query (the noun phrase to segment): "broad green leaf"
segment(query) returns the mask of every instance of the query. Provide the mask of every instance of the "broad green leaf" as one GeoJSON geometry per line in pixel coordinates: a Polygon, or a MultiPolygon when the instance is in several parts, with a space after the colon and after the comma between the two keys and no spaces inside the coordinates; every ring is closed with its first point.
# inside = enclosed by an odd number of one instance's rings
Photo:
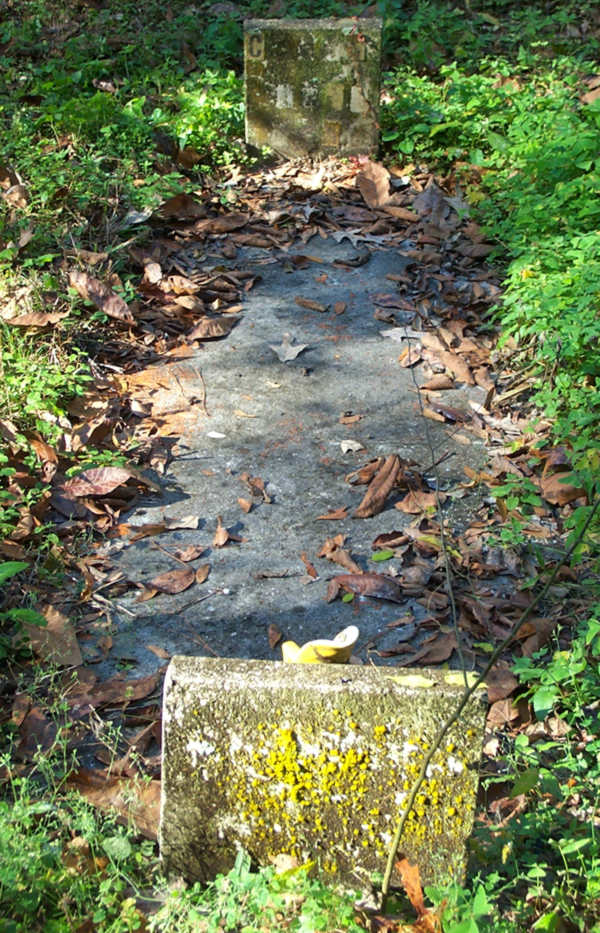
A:
{"type": "Polygon", "coordinates": [[[590,842],[590,838],[586,838],[587,839],[570,840],[565,843],[561,842],[559,844],[559,848],[563,856],[579,851],[588,846],[590,842]]]}
{"type": "Polygon", "coordinates": [[[47,621],[42,614],[32,609],[24,608],[16,608],[8,610],[4,613],[0,614],[5,618],[19,622],[23,622],[41,627],[47,627],[47,621]]]}
{"type": "Polygon", "coordinates": [[[554,686],[540,686],[535,692],[532,699],[534,710],[538,720],[542,720],[552,712],[555,703],[559,696],[559,690],[554,686]]]}
{"type": "Polygon", "coordinates": [[[513,786],[510,792],[510,797],[515,797],[519,795],[528,793],[531,789],[537,785],[539,778],[539,769],[531,767],[522,773],[513,786]]]}
{"type": "Polygon", "coordinates": [[[537,931],[546,931],[546,933],[553,933],[562,926],[561,916],[558,912],[554,910],[541,916],[533,925],[532,930],[537,931]]]}
{"type": "Polygon", "coordinates": [[[480,929],[477,923],[472,916],[457,923],[444,924],[444,929],[448,931],[448,933],[480,933],[480,929]]]}
{"type": "Polygon", "coordinates": [[[117,862],[126,860],[132,854],[132,845],[126,837],[121,835],[108,837],[103,840],[102,845],[105,852],[112,860],[117,862]]]}
{"type": "Polygon", "coordinates": [[[8,579],[30,566],[27,562],[19,561],[8,561],[0,564],[0,586],[8,579]]]}
{"type": "Polygon", "coordinates": [[[378,562],[385,561],[395,556],[395,551],[390,549],[382,549],[375,552],[371,555],[371,561],[378,562]]]}
{"type": "Polygon", "coordinates": [[[486,891],[483,885],[479,884],[472,904],[472,908],[474,916],[483,916],[489,913],[491,909],[491,906],[488,900],[486,891]]]}

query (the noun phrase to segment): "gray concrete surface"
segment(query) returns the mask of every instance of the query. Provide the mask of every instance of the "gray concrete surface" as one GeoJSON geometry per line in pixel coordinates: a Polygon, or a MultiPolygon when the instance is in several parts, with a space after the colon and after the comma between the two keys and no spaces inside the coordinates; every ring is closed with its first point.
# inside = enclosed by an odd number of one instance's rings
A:
{"type": "MultiPolygon", "coordinates": [[[[197,563],[211,563],[209,580],[176,596],[160,595],[148,602],[137,602],[134,588],[113,603],[113,649],[96,671],[109,675],[117,663],[132,664],[136,674],[146,673],[163,663],[147,646],[159,645],[168,653],[264,659],[281,657],[268,643],[268,626],[272,623],[298,644],[316,637],[330,638],[350,623],[361,630],[357,655],[369,661],[365,642],[411,608],[419,620],[426,611],[409,599],[405,606],[372,599],[325,603],[327,580],[343,569],[316,556],[327,537],[343,532],[354,560],[366,570],[388,572],[401,562],[371,563],[371,543],[377,535],[404,527],[412,518],[393,508],[393,496],[382,513],[366,520],[316,521],[316,516],[347,504],[352,513],[367,488],[349,486],[344,476],[372,458],[393,453],[415,460],[433,484],[432,455],[454,454],[439,467],[439,485],[448,491],[464,480],[463,464],[481,465],[486,450],[475,437],[470,446],[452,440],[457,428],[420,417],[413,373],[396,361],[403,345],[380,335],[390,326],[374,319],[373,295],[396,290],[385,274],[401,274],[407,263],[397,247],[372,252],[369,262],[356,268],[334,266],[333,261],[353,259],[361,247],[316,237],[289,250],[324,260],[293,271],[285,254],[258,249],[241,250],[231,267],[256,270],[263,277],[245,297],[243,318],[226,339],[205,344],[195,359],[174,365],[185,368],[190,396],[204,397],[210,418],[197,403],[195,427],[179,441],[179,452],[160,481],[164,496],[146,498],[126,519],[133,525],[159,521],[165,517],[198,515],[198,530],[172,531],[113,551],[113,561],[131,581],[145,582],[161,572],[182,567],[154,545],[172,550],[192,544],[205,544],[209,550],[197,563]],[[241,511],[237,497],[252,498],[239,476],[245,472],[264,479],[272,503],[256,501],[249,515],[241,511]],[[310,347],[293,361],[281,363],[269,345],[279,345],[285,333],[310,347]],[[242,536],[244,541],[219,549],[210,547],[219,514],[227,528],[242,536]],[[293,301],[298,295],[332,305],[339,300],[347,304],[344,314],[321,313],[300,307],[293,301]],[[300,556],[305,551],[320,576],[310,583],[300,556]],[[343,454],[339,443],[348,438],[362,443],[364,450],[343,454]],[[344,411],[363,415],[357,424],[344,425],[338,420],[344,411]],[[204,381],[189,382],[194,368],[204,381]],[[325,272],[325,283],[315,280],[325,272]]],[[[461,524],[474,510],[479,501],[469,496],[448,504],[450,521],[461,524]]],[[[445,396],[451,405],[467,405],[469,397],[482,402],[483,390],[466,386],[445,396]]],[[[400,631],[392,628],[377,644],[388,648],[398,643],[400,631]]],[[[223,265],[222,257],[208,255],[205,266],[223,265]]]]}

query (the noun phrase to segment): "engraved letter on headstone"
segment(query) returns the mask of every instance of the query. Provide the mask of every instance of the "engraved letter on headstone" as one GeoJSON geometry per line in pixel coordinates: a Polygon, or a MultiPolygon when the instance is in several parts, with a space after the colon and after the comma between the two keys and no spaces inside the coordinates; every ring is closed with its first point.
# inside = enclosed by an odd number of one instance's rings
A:
{"type": "Polygon", "coordinates": [[[245,28],[246,141],[256,146],[269,146],[286,158],[374,153],[378,145],[378,108],[381,41],[381,19],[365,18],[358,21],[348,19],[286,20],[246,20],[245,28]]]}

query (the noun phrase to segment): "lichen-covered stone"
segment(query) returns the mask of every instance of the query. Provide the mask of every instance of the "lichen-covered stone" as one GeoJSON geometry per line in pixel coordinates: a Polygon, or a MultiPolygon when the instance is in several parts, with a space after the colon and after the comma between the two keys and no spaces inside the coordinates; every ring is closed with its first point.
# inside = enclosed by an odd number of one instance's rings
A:
{"type": "Polygon", "coordinates": [[[365,18],[357,21],[351,19],[279,20],[247,20],[244,25],[246,112],[246,140],[257,147],[268,146],[287,158],[307,156],[344,155],[375,152],[378,144],[378,127],[381,39],[381,19],[365,18]]]}
{"type": "MultiPolygon", "coordinates": [[[[170,663],[165,684],[163,720],[163,781],[160,840],[163,862],[166,872],[205,881],[231,868],[240,847],[246,849],[258,863],[267,864],[273,856],[285,852],[303,861],[314,861],[322,872],[351,887],[368,887],[373,874],[382,871],[398,819],[425,755],[441,724],[458,704],[463,688],[447,682],[451,675],[429,670],[410,671],[352,666],[286,664],[266,661],[176,657],[170,663]]],[[[465,841],[472,830],[485,712],[482,693],[470,702],[431,763],[401,844],[401,851],[419,866],[425,884],[463,877],[465,862],[465,841]]]]}

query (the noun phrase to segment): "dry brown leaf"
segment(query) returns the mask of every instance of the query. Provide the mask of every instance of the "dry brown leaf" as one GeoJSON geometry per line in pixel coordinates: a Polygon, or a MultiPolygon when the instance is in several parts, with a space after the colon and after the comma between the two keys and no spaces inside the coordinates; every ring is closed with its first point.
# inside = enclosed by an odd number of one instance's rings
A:
{"type": "Polygon", "coordinates": [[[419,216],[409,209],[398,206],[388,205],[384,207],[385,212],[397,219],[403,220],[411,223],[419,220],[419,216]]]}
{"type": "Polygon", "coordinates": [[[411,865],[406,858],[403,857],[396,861],[395,867],[400,875],[403,887],[409,900],[419,917],[427,910],[425,906],[423,893],[420,878],[420,873],[418,865],[411,865]]]}
{"type": "Polygon", "coordinates": [[[319,576],[314,566],[308,558],[306,552],[302,552],[300,556],[306,568],[308,574],[311,578],[315,579],[319,576]]]}
{"type": "Polygon", "coordinates": [[[392,532],[379,534],[370,547],[375,550],[400,547],[408,542],[409,538],[404,531],[390,531],[392,532]]]}
{"type": "Polygon", "coordinates": [[[22,315],[6,320],[7,324],[12,326],[33,327],[44,327],[50,324],[54,324],[68,316],[70,312],[33,312],[22,315]]]}
{"type": "Polygon", "coordinates": [[[157,780],[148,781],[125,778],[109,777],[105,771],[82,769],[69,777],[67,784],[77,790],[94,807],[104,812],[116,811],[119,815],[119,822],[129,826],[132,822],[140,833],[154,841],[157,837],[160,811],[160,790],[161,782],[157,780]]]}
{"type": "Polygon", "coordinates": [[[132,477],[129,468],[115,467],[102,467],[87,470],[65,482],[62,487],[65,495],[69,497],[98,496],[106,495],[127,482],[132,477]]]}
{"type": "Polygon", "coordinates": [[[97,709],[106,706],[121,706],[144,698],[153,693],[160,681],[165,667],[149,675],[134,679],[127,679],[121,673],[103,682],[91,685],[88,692],[72,694],[66,697],[70,706],[81,707],[90,705],[97,709]]]}
{"type": "Polygon", "coordinates": [[[358,187],[363,198],[368,207],[374,209],[380,208],[386,205],[390,199],[389,186],[389,182],[390,176],[388,170],[380,163],[368,161],[363,167],[356,177],[356,186],[358,187]]]}
{"type": "Polygon", "coordinates": [[[512,673],[509,664],[505,661],[498,661],[491,669],[486,678],[486,684],[488,692],[488,702],[492,704],[500,700],[504,700],[515,690],[518,685],[518,680],[512,673]]]}
{"type": "Polygon", "coordinates": [[[195,572],[193,568],[185,568],[168,571],[158,575],[148,582],[148,586],[160,592],[172,595],[179,593],[187,589],[194,583],[195,577],[195,572]]]}
{"type": "Polygon", "coordinates": [[[496,728],[500,728],[513,721],[519,718],[519,712],[517,708],[509,698],[496,701],[491,706],[488,712],[487,721],[488,727],[492,730],[496,728]]]}
{"type": "Polygon", "coordinates": [[[327,538],[317,556],[323,558],[327,559],[341,566],[352,574],[362,574],[362,568],[355,563],[348,551],[343,549],[345,535],[339,534],[332,538],[327,538]]]}
{"type": "Polygon", "coordinates": [[[389,455],[370,482],[366,493],[358,507],[353,514],[352,518],[367,518],[380,513],[385,506],[385,502],[395,483],[400,471],[400,462],[397,455],[389,455]]]}
{"type": "Polygon", "coordinates": [[[357,470],[346,475],[345,481],[352,485],[366,485],[370,483],[373,478],[381,468],[384,462],[384,458],[380,457],[372,460],[365,464],[357,470]]]}
{"type": "Polygon", "coordinates": [[[235,318],[224,318],[216,319],[205,317],[199,321],[187,335],[187,340],[199,340],[218,339],[228,335],[235,322],[235,318]]]}
{"type": "Polygon", "coordinates": [[[123,526],[126,534],[128,530],[135,530],[135,534],[131,535],[130,542],[132,543],[149,536],[153,536],[164,533],[167,529],[167,525],[163,522],[158,523],[150,523],[140,526],[123,526]]]}
{"type": "Polygon", "coordinates": [[[27,207],[29,197],[27,189],[25,185],[18,183],[8,188],[2,196],[8,205],[15,208],[23,209],[27,207]]]}
{"type": "Polygon", "coordinates": [[[243,472],[240,476],[240,480],[245,483],[254,497],[261,498],[266,504],[270,504],[272,502],[271,498],[267,493],[265,481],[260,476],[251,476],[248,472],[243,472]]]}
{"type": "Polygon", "coordinates": [[[268,626],[268,639],[271,650],[274,650],[275,648],[281,640],[283,636],[282,632],[276,624],[270,623],[268,626]]]}
{"type": "Polygon", "coordinates": [[[201,584],[206,581],[210,573],[211,565],[207,563],[198,567],[196,571],[195,578],[196,583],[201,584]]]}
{"type": "Polygon", "coordinates": [[[179,549],[174,552],[174,556],[179,560],[185,563],[195,560],[205,552],[206,548],[201,545],[191,545],[184,549],[179,549]]]}
{"type": "Polygon", "coordinates": [[[447,422],[443,415],[437,412],[428,406],[423,406],[422,411],[423,416],[431,420],[441,423],[447,422]]]}
{"type": "Polygon", "coordinates": [[[346,425],[354,424],[363,419],[363,415],[350,412],[345,412],[340,415],[339,419],[339,423],[346,425]]]}
{"type": "Polygon", "coordinates": [[[16,758],[22,761],[31,761],[38,754],[40,749],[45,753],[55,742],[58,730],[57,724],[48,718],[45,711],[36,706],[31,708],[24,717],[18,729],[20,740],[15,751],[16,758]]]}
{"type": "Polygon", "coordinates": [[[252,508],[252,503],[248,500],[238,496],[237,501],[240,506],[245,513],[249,513],[252,508]]]}
{"type": "Polygon", "coordinates": [[[138,526],[122,526],[124,533],[131,531],[135,532],[130,539],[131,543],[149,536],[161,534],[169,530],[192,529],[197,529],[199,521],[199,516],[189,515],[178,518],[168,518],[159,523],[149,523],[138,526]]]}
{"type": "Polygon", "coordinates": [[[86,300],[91,302],[109,317],[127,323],[134,323],[134,318],[125,301],[103,282],[83,272],[72,270],[69,274],[69,284],[86,300]]]}
{"type": "Polygon", "coordinates": [[[281,362],[288,362],[294,360],[300,353],[309,348],[309,345],[301,344],[295,344],[293,337],[290,341],[290,335],[286,333],[282,337],[282,343],[279,345],[269,345],[270,349],[277,355],[281,362]]]}
{"type": "Polygon", "coordinates": [[[540,483],[541,493],[544,499],[551,504],[563,506],[581,497],[586,497],[585,490],[563,481],[571,474],[567,473],[552,473],[542,477],[540,483]]]}
{"type": "Polygon", "coordinates": [[[144,646],[158,657],[163,660],[169,660],[171,656],[169,652],[165,649],[159,646],[151,644],[144,646]]]}
{"type": "Polygon", "coordinates": [[[429,410],[432,410],[443,417],[444,420],[454,424],[459,423],[465,423],[471,421],[471,416],[469,412],[463,409],[448,405],[441,401],[429,398],[429,410]]]}
{"type": "Polygon", "coordinates": [[[327,602],[333,601],[339,593],[340,589],[360,595],[401,603],[405,601],[405,597],[398,582],[384,574],[372,573],[363,573],[359,574],[349,574],[336,576],[330,581],[327,592],[327,602]]]}
{"type": "Polygon", "coordinates": [[[52,447],[37,434],[29,434],[28,439],[31,446],[42,463],[47,462],[58,463],[58,454],[52,447]]]}
{"type": "Polygon", "coordinates": [[[170,198],[162,204],[158,211],[163,217],[183,220],[190,219],[196,219],[205,216],[206,212],[206,208],[190,195],[182,193],[170,198]]]}
{"type": "Polygon", "coordinates": [[[346,303],[342,301],[336,301],[333,306],[333,310],[334,314],[339,315],[343,314],[346,309],[346,303]]]}
{"type": "MultiPolygon", "coordinates": [[[[428,492],[421,490],[409,490],[406,496],[400,501],[395,503],[395,508],[408,514],[418,514],[425,511],[435,510],[437,506],[436,492],[428,492]]],[[[440,503],[444,501],[446,497],[444,493],[440,491],[437,493],[440,503]]]]}
{"type": "Polygon", "coordinates": [[[16,542],[6,539],[0,542],[0,553],[4,557],[10,560],[23,560],[26,556],[26,552],[24,547],[16,542]]]}
{"type": "Polygon", "coordinates": [[[294,299],[296,304],[304,308],[320,312],[327,312],[329,309],[329,305],[324,305],[314,300],[298,296],[294,299]]]}
{"type": "Polygon", "coordinates": [[[345,520],[348,516],[347,507],[340,507],[327,513],[317,516],[316,520],[345,520]]]}
{"type": "Polygon", "coordinates": [[[442,390],[455,388],[455,384],[452,378],[445,374],[436,374],[422,385],[420,389],[431,390],[442,390]]]}
{"type": "Polygon", "coordinates": [[[423,359],[423,350],[420,344],[412,345],[414,344],[409,344],[397,358],[398,363],[404,368],[410,368],[414,366],[423,359]]]}
{"type": "Polygon", "coordinates": [[[70,667],[79,667],[83,661],[74,628],[68,618],[52,606],[46,606],[40,610],[47,622],[47,626],[43,628],[27,623],[23,623],[23,631],[29,637],[33,649],[36,655],[46,661],[51,661],[59,666],[70,667]]]}
{"type": "Polygon", "coordinates": [[[448,660],[457,646],[456,636],[452,633],[447,633],[435,637],[433,643],[429,643],[424,646],[407,660],[406,663],[411,665],[417,661],[424,665],[441,663],[448,660]]]}
{"type": "Polygon", "coordinates": [[[214,547],[220,548],[226,545],[230,539],[230,536],[227,530],[222,523],[222,517],[218,515],[217,522],[217,528],[212,543],[214,547]]]}
{"type": "Polygon", "coordinates": [[[458,246],[457,251],[462,255],[471,258],[481,258],[489,255],[493,251],[495,247],[492,245],[481,243],[473,243],[471,244],[458,246]]]}
{"type": "Polygon", "coordinates": [[[239,213],[231,213],[210,219],[201,220],[194,224],[193,231],[196,233],[201,233],[221,234],[236,230],[244,226],[248,221],[250,215],[239,213]]]}

